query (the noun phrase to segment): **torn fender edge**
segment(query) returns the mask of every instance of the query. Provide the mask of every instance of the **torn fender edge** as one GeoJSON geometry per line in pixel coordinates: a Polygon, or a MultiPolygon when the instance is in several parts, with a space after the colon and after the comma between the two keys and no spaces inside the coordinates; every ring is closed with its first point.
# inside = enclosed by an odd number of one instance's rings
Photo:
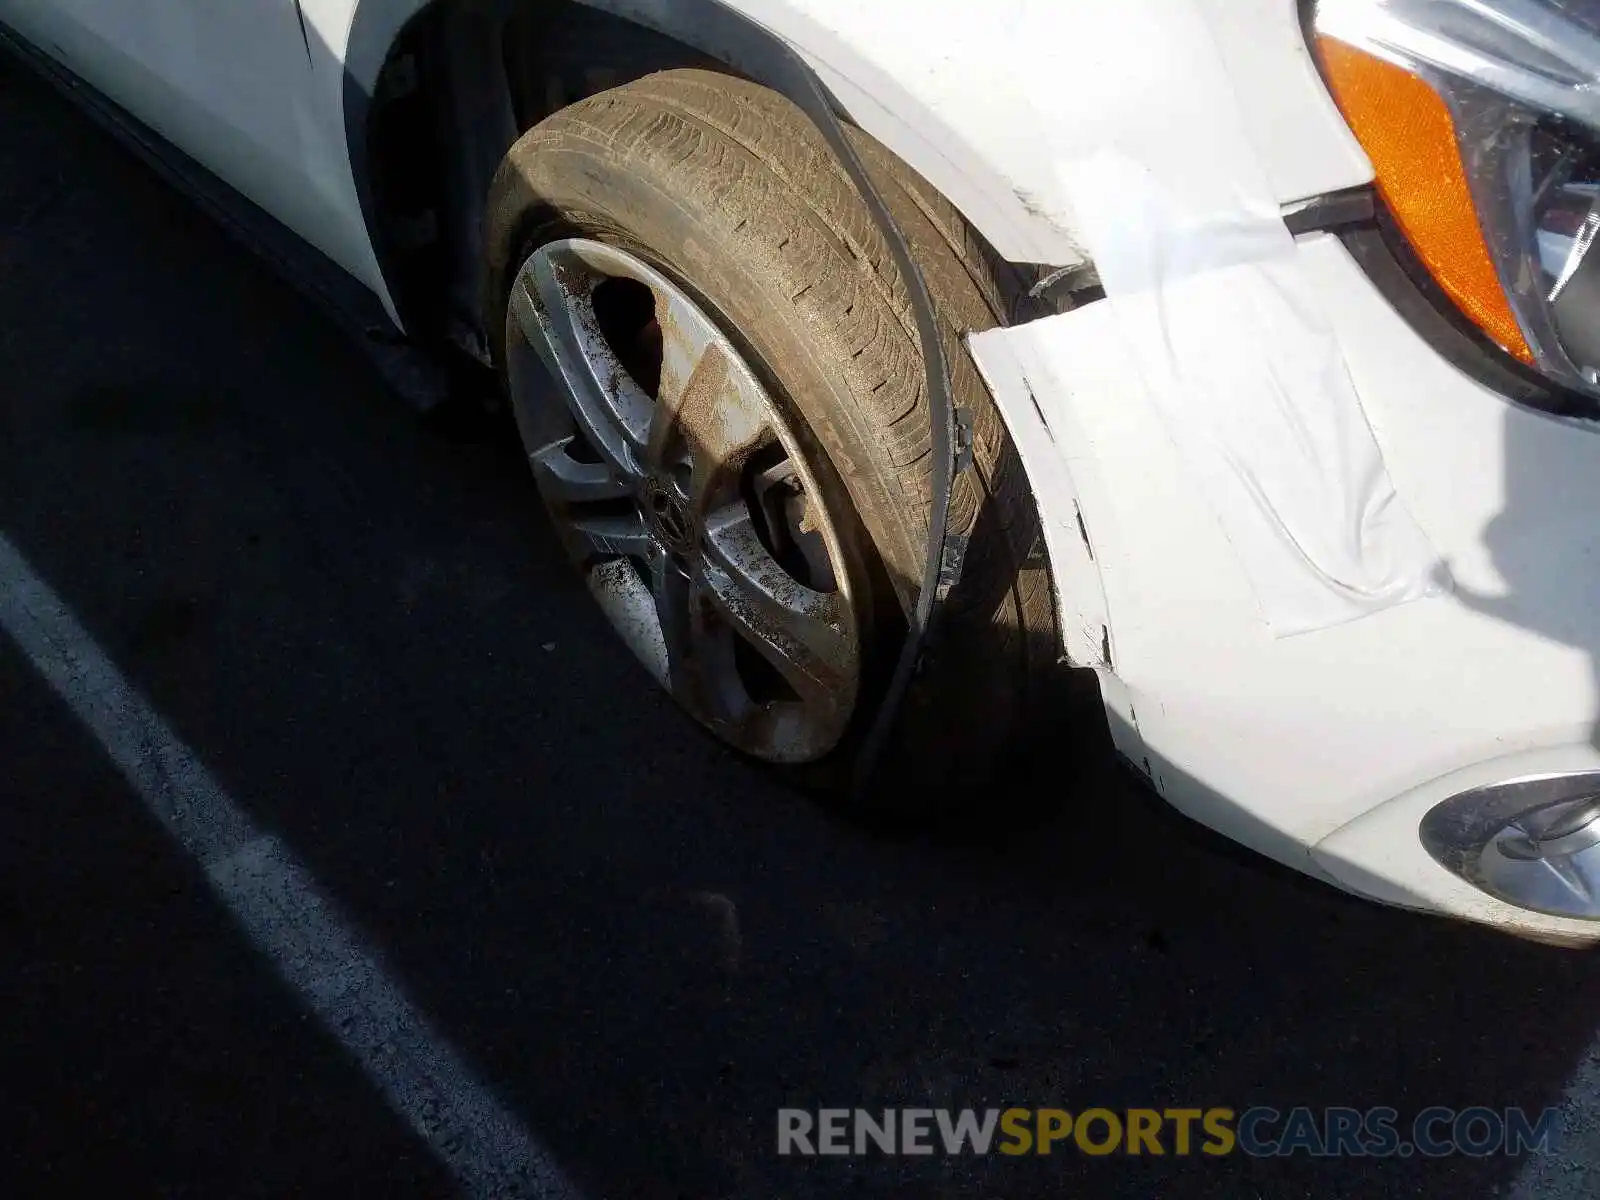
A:
{"type": "Polygon", "coordinates": [[[1037,506],[1054,592],[1065,660],[1070,666],[1095,669],[1115,749],[1130,763],[1142,764],[1155,782],[1129,690],[1115,674],[1116,634],[1107,600],[1106,573],[1116,574],[1117,533],[1088,434],[1063,397],[1063,385],[1051,374],[1037,340],[1050,334],[1048,320],[969,334],[968,349],[994,399],[1021,458],[1037,506]]]}
{"type": "Polygon", "coordinates": [[[1109,668],[1114,660],[1105,592],[1084,509],[1079,476],[1094,469],[1083,431],[1064,408],[1049,419],[1042,408],[1039,394],[1042,372],[1033,352],[1031,325],[997,328],[969,335],[967,344],[1015,443],[1034,494],[1049,560],[1065,657],[1072,666],[1109,668]]]}

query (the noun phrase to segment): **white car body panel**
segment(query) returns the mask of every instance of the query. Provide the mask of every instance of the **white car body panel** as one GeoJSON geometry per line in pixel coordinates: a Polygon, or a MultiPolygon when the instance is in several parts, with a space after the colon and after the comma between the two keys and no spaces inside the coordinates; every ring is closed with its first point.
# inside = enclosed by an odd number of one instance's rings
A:
{"type": "Polygon", "coordinates": [[[348,2],[305,5],[307,36],[303,39],[294,0],[232,0],[226,4],[195,0],[0,0],[0,20],[171,142],[369,286],[383,287],[352,180],[345,135],[342,69],[330,46],[342,47],[353,6],[348,2]]]}
{"type": "MultiPolygon", "coordinates": [[[[1591,763],[1600,631],[1600,533],[1588,517],[1600,499],[1600,434],[1512,406],[1452,367],[1395,315],[1335,238],[1318,234],[1298,242],[1298,257],[1321,293],[1398,490],[1450,565],[1456,590],[1316,632],[1274,639],[1261,619],[1247,579],[1212,510],[1204,503],[1118,338],[1110,305],[1102,303],[1003,335],[1035,338],[1055,385],[1037,388],[1047,419],[1065,409],[1088,450],[1070,469],[1096,481],[1080,495],[1105,589],[1115,673],[1125,695],[1115,726],[1121,748],[1177,807],[1229,835],[1299,869],[1327,873],[1354,887],[1374,841],[1339,837],[1340,870],[1310,851],[1370,810],[1478,762],[1539,750],[1570,753],[1570,764],[1591,763]]],[[[1422,850],[1413,820],[1378,841],[1386,850],[1387,900],[1434,908],[1444,894],[1488,899],[1450,876],[1422,850]],[[1396,871],[1393,847],[1403,847],[1404,871],[1396,871]]],[[[1457,905],[1451,911],[1481,918],[1484,905],[1457,905]]]]}
{"type": "MultiPolygon", "coordinates": [[[[1115,140],[1121,130],[1164,119],[1170,103],[1183,95],[1183,77],[1169,78],[1162,89],[1072,114],[1060,113],[1061,81],[1090,69],[1116,72],[1140,50],[1117,42],[1115,7],[1082,1],[1000,0],[978,11],[966,0],[935,0],[910,6],[849,0],[737,0],[732,5],[800,49],[860,125],[890,146],[956,203],[1005,258],[1064,266],[1081,258],[1082,248],[1052,147],[1097,138],[1115,140]]],[[[1239,93],[1263,99],[1246,106],[1249,133],[1281,204],[1368,181],[1371,168],[1328,98],[1306,50],[1293,0],[1190,0],[1203,14],[1239,93]]]]}
{"type": "MultiPolygon", "coordinates": [[[[343,68],[350,65],[357,85],[371,89],[382,61],[349,61],[349,38],[360,0],[299,0],[260,0],[0,0],[0,19],[220,176],[388,300],[366,232],[346,149],[343,68]],[[299,29],[302,14],[309,34],[309,52],[299,29]]],[[[1126,54],[1096,37],[1100,5],[1017,0],[989,6],[978,21],[968,0],[934,0],[914,6],[918,36],[906,37],[907,7],[842,0],[729,0],[731,6],[784,38],[809,61],[859,122],[950,196],[1001,253],[1012,260],[1066,265],[1082,260],[1065,194],[1040,151],[1041,116],[1051,113],[1057,81],[1089,52],[1126,54]]],[[[1239,91],[1271,100],[1245,106],[1260,158],[1284,204],[1370,179],[1370,168],[1321,87],[1301,39],[1294,0],[1193,0],[1203,5],[1239,91]]],[[[380,14],[374,45],[385,45],[428,0],[368,0],[380,14]]],[[[1162,97],[1151,95],[1147,114],[1159,113],[1162,97]]]]}
{"type": "MultiPolygon", "coordinates": [[[[1075,312],[983,336],[978,356],[1020,447],[1040,501],[1070,659],[1098,670],[1117,745],[1179,809],[1278,859],[1372,898],[1574,940],[1593,940],[1600,930],[1495,902],[1438,866],[1419,845],[1415,825],[1429,805],[1461,788],[1536,771],[1594,769],[1600,625],[1600,445],[1594,432],[1516,408],[1448,364],[1391,309],[1335,238],[1315,234],[1292,245],[1293,268],[1314,287],[1399,498],[1448,565],[1456,590],[1292,637],[1274,637],[1216,512],[1205,500],[1116,330],[1116,296],[1075,312]]],[[[1063,106],[1061,81],[1089,71],[1110,79],[1142,49],[1116,39],[1117,7],[1080,0],[951,0],[870,4],[855,0],[734,0],[732,5],[797,48],[859,122],[948,195],[1006,258],[1064,267],[1084,260],[1086,246],[1061,154],[1157,143],[1172,114],[1237,122],[1271,197],[1281,206],[1371,180],[1371,169],[1322,87],[1305,48],[1294,0],[1166,0],[1209,32],[1193,53],[1220,65],[1233,92],[1226,112],[1206,112],[1176,70],[1089,108],[1063,106]]],[[[346,72],[370,90],[386,43],[425,0],[383,0],[375,43],[350,57],[357,0],[206,0],[0,0],[0,20],[120,104],[370,286],[394,313],[362,213],[346,140],[346,72]]]]}

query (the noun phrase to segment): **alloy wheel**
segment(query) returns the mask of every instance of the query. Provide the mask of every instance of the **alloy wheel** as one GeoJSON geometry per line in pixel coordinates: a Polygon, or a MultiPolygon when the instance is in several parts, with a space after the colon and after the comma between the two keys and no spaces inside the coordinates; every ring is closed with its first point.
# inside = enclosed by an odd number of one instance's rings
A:
{"type": "Polygon", "coordinates": [[[778,403],[717,323],[684,290],[639,257],[599,241],[574,238],[545,243],[530,256],[514,281],[507,321],[507,365],[513,405],[541,494],[570,554],[610,623],[644,666],[695,718],[743,752],[775,763],[813,761],[837,745],[853,713],[860,685],[862,624],[839,536],[805,454],[778,403]]]}

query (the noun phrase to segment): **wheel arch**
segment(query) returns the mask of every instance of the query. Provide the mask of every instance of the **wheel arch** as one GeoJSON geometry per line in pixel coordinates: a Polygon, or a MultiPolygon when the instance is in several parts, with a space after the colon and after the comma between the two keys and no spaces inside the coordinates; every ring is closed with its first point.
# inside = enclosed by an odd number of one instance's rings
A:
{"type": "MultiPolygon", "coordinates": [[[[376,256],[396,311],[413,336],[442,332],[486,363],[494,365],[478,306],[487,290],[481,244],[488,184],[507,149],[551,109],[536,102],[550,79],[533,79],[534,104],[527,103],[529,79],[518,77],[509,44],[528,45],[529,30],[505,36],[518,19],[532,19],[534,32],[565,34],[565,21],[600,18],[613,35],[625,30],[647,50],[623,75],[595,80],[591,93],[661,70],[692,65],[727,72],[771,87],[832,128],[836,151],[853,164],[841,130],[818,105],[821,97],[805,69],[808,65],[845,114],[954,206],[1000,258],[1015,263],[1082,264],[1083,257],[1066,231],[1030,203],[1028,193],[953,135],[941,146],[942,118],[895,83],[888,70],[868,64],[858,73],[841,73],[816,46],[827,41],[819,26],[813,43],[765,27],[720,0],[544,0],[358,0],[373,8],[355,10],[347,70],[352,158],[376,256]],[[415,69],[396,69],[412,51],[444,60],[468,86],[461,94],[446,86],[440,98],[456,117],[477,113],[477,120],[455,120],[466,141],[434,146],[428,178],[448,178],[467,207],[431,225],[434,236],[456,247],[442,256],[450,272],[446,293],[454,312],[416,315],[430,289],[416,286],[417,275],[399,261],[379,176],[384,107],[419,90],[415,69]]],[[[947,375],[928,354],[928,376],[935,428],[935,461],[950,457],[957,438],[947,375]]],[[[950,553],[943,509],[949,494],[949,478],[934,481],[936,517],[930,523],[927,561],[934,572],[950,553]]],[[[925,625],[922,596],[937,595],[937,576],[922,580],[916,621],[901,662],[916,661],[925,625]]],[[[916,302],[922,345],[937,344],[934,310],[925,294],[916,302]]],[[[856,162],[855,179],[898,244],[894,225],[856,162]]],[[[1028,286],[1021,271],[1002,288],[1015,319],[1028,286]]],[[[903,243],[898,246],[903,272],[920,279],[903,243]]],[[[898,670],[886,711],[897,709],[901,676],[898,670]]],[[[1048,549],[1036,542],[1028,553],[1043,557],[1048,578],[1048,549]]],[[[414,154],[421,142],[402,138],[402,156],[414,154]]],[[[599,42],[582,48],[605,57],[599,42]]],[[[764,0],[739,0],[747,8],[764,0]]]]}
{"type": "Polygon", "coordinates": [[[586,38],[597,62],[616,55],[618,33],[637,50],[638,69],[607,76],[604,65],[595,73],[597,90],[655,70],[688,65],[721,69],[766,83],[779,72],[769,69],[788,46],[803,56],[853,120],[942,192],[1005,259],[1073,266],[1083,260],[1072,237],[1030,206],[1026,192],[960,138],[936,112],[861,49],[830,30],[793,0],[741,0],[738,9],[720,0],[355,0],[345,59],[344,123],[355,187],[391,312],[406,331],[419,339],[453,341],[481,359],[485,350],[475,311],[481,272],[475,239],[488,177],[511,142],[545,113],[520,111],[512,93],[528,84],[556,95],[558,80],[512,80],[506,52],[554,31],[568,54],[586,38]]]}

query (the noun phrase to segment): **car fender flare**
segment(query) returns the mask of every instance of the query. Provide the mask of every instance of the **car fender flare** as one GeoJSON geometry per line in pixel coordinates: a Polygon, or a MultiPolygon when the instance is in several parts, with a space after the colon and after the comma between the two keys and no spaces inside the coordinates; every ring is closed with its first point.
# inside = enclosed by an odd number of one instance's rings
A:
{"type": "MultiPolygon", "coordinates": [[[[1086,262],[1079,241],[1062,215],[1053,213],[987,154],[976,148],[923,98],[899,82],[889,70],[791,0],[575,0],[668,36],[797,100],[780,81],[786,56],[798,56],[848,117],[936,187],[1007,261],[1070,267],[1086,262]]],[[[376,82],[402,29],[435,0],[355,0],[345,51],[344,126],[355,187],[369,234],[376,230],[367,135],[376,82]]],[[[392,293],[390,268],[375,243],[384,290],[392,293]]]]}

